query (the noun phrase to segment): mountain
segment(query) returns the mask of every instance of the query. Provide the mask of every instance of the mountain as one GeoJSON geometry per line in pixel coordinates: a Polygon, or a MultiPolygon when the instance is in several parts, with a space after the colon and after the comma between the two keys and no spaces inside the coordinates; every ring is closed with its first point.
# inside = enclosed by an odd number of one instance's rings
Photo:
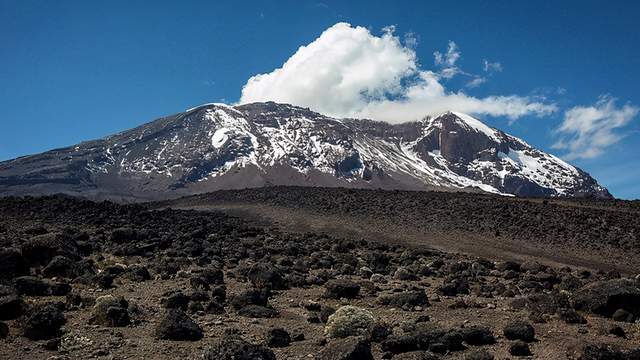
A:
{"type": "Polygon", "coordinates": [[[0,195],[50,194],[59,192],[90,197],[127,200],[162,199],[222,189],[283,185],[328,186],[423,190],[468,190],[532,197],[588,197],[611,198],[610,193],[585,172],[510,135],[489,127],[473,117],[461,113],[451,112],[419,121],[394,125],[368,120],[332,118],[297,106],[268,102],[242,105],[206,104],[105,138],[0,163],[0,195]]]}

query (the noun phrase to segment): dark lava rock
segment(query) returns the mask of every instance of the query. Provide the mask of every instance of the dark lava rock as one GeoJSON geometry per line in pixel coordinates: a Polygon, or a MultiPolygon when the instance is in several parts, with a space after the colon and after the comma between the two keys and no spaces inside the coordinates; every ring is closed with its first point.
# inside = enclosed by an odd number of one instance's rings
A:
{"type": "Polygon", "coordinates": [[[485,350],[476,350],[467,354],[464,359],[467,360],[493,360],[495,359],[494,355],[485,350]]]}
{"type": "Polygon", "coordinates": [[[519,272],[521,268],[520,264],[510,261],[504,261],[506,262],[501,262],[497,264],[496,265],[496,269],[502,272],[507,271],[512,271],[519,272]]]}
{"type": "Polygon", "coordinates": [[[273,318],[278,316],[278,312],[271,308],[263,306],[255,305],[248,305],[238,310],[238,314],[245,317],[254,318],[273,318]]]}
{"type": "Polygon", "coordinates": [[[89,321],[92,324],[110,327],[121,327],[129,325],[130,321],[128,310],[128,302],[123,298],[117,298],[110,295],[106,295],[96,299],[96,302],[92,310],[92,315],[89,321]]]}
{"type": "Polygon", "coordinates": [[[0,320],[11,320],[15,319],[19,317],[23,314],[24,308],[24,302],[21,298],[16,295],[8,295],[0,297],[0,320]]]}
{"type": "Polygon", "coordinates": [[[470,290],[469,285],[467,280],[463,278],[452,278],[454,279],[449,279],[444,282],[438,289],[438,293],[445,296],[455,296],[459,294],[469,294],[470,290]]]}
{"type": "Polygon", "coordinates": [[[212,345],[205,349],[202,359],[207,360],[276,360],[275,354],[269,349],[263,346],[252,344],[237,336],[228,337],[228,336],[216,340],[212,345]]]}
{"type": "Polygon", "coordinates": [[[635,360],[640,359],[640,349],[630,350],[622,350],[614,345],[600,344],[589,344],[584,347],[582,353],[579,358],[579,360],[635,360]]]}
{"type": "Polygon", "coordinates": [[[2,339],[6,338],[9,334],[9,329],[8,325],[3,322],[0,322],[0,339],[2,339]]]}
{"type": "Polygon", "coordinates": [[[581,315],[574,310],[572,309],[561,309],[558,311],[558,315],[561,320],[568,324],[586,324],[587,320],[581,315]]]}
{"type": "Polygon", "coordinates": [[[14,279],[14,286],[18,293],[23,295],[34,296],[46,296],[50,295],[50,283],[36,277],[28,276],[22,276],[14,279]]]}
{"type": "Polygon", "coordinates": [[[179,291],[170,293],[165,297],[161,298],[161,303],[165,308],[170,309],[177,309],[186,310],[189,302],[190,301],[190,297],[179,291]]]}
{"type": "Polygon", "coordinates": [[[288,332],[281,328],[270,329],[267,333],[265,341],[268,347],[285,347],[289,346],[291,342],[291,338],[288,332]]]}
{"type": "Polygon", "coordinates": [[[151,280],[151,276],[148,270],[145,266],[141,265],[133,265],[128,267],[124,275],[123,276],[128,279],[135,282],[141,282],[151,280]]]}
{"type": "Polygon", "coordinates": [[[50,278],[53,277],[65,277],[70,278],[79,276],[74,270],[74,262],[70,259],[66,257],[62,256],[55,256],[49,263],[42,271],[43,276],[50,278]]]}
{"type": "Polygon", "coordinates": [[[106,272],[102,272],[94,276],[92,280],[99,288],[104,289],[108,289],[112,287],[114,278],[114,275],[110,274],[106,272]]]}
{"type": "Polygon", "coordinates": [[[495,343],[495,338],[492,332],[488,327],[482,326],[470,326],[462,329],[461,330],[462,337],[465,342],[470,345],[486,345],[495,343]]]}
{"type": "Polygon", "coordinates": [[[628,322],[630,323],[634,321],[634,315],[628,311],[624,309],[618,309],[613,313],[612,318],[614,320],[620,322],[628,322]]]}
{"type": "Polygon", "coordinates": [[[215,286],[211,291],[211,298],[214,300],[218,301],[219,303],[223,303],[225,302],[227,297],[226,288],[223,284],[219,286],[215,286]]]}
{"type": "Polygon", "coordinates": [[[399,335],[393,335],[381,343],[381,347],[383,351],[394,353],[394,354],[420,350],[429,350],[433,352],[450,351],[460,350],[464,348],[462,344],[463,340],[463,335],[459,332],[455,330],[446,330],[441,328],[437,325],[429,322],[424,322],[415,324],[415,328],[408,333],[399,335]]]}
{"type": "Polygon", "coordinates": [[[26,275],[29,273],[29,266],[26,260],[17,250],[4,248],[0,250],[0,280],[10,280],[16,277],[26,275]]]}
{"type": "Polygon", "coordinates": [[[518,298],[511,302],[511,306],[515,309],[525,309],[534,313],[547,314],[551,315],[556,314],[559,310],[571,307],[569,300],[565,295],[558,292],[552,292],[547,294],[545,293],[533,294],[518,298]]]}
{"type": "Polygon", "coordinates": [[[31,340],[47,340],[58,336],[61,328],[66,322],[64,315],[59,309],[54,306],[49,305],[38,309],[29,315],[24,324],[24,336],[31,340]]]}
{"type": "Polygon", "coordinates": [[[637,316],[640,316],[640,289],[637,282],[629,279],[613,279],[615,280],[600,281],[589,284],[579,290],[573,295],[572,300],[575,309],[587,311],[609,317],[619,309],[623,309],[637,316]]]}
{"type": "Polygon", "coordinates": [[[529,342],[533,341],[535,336],[535,331],[532,325],[525,321],[521,320],[515,320],[506,325],[503,331],[506,338],[510,340],[521,340],[529,342]]]}
{"type": "Polygon", "coordinates": [[[608,332],[610,334],[618,337],[625,338],[626,338],[626,334],[623,328],[619,326],[616,325],[616,326],[611,327],[608,332]]]}
{"type": "Polygon", "coordinates": [[[346,338],[334,340],[328,343],[327,346],[316,355],[316,359],[321,360],[373,360],[369,343],[358,337],[350,337],[346,338]]]}
{"type": "Polygon", "coordinates": [[[320,322],[325,323],[329,320],[327,319],[336,312],[335,308],[328,305],[321,305],[320,308],[319,314],[319,318],[320,322]]]}
{"type": "Polygon", "coordinates": [[[171,309],[166,312],[161,320],[157,325],[155,329],[155,336],[157,339],[186,341],[195,341],[200,340],[203,336],[203,331],[201,327],[190,318],[187,314],[180,310],[176,309],[171,309]]]}
{"type": "Polygon", "coordinates": [[[21,245],[21,253],[31,265],[46,265],[57,255],[62,255],[72,257],[77,253],[77,247],[74,241],[67,236],[63,234],[48,233],[48,234],[39,235],[32,238],[21,245]]]}
{"type": "Polygon", "coordinates": [[[518,356],[531,356],[532,354],[527,343],[523,341],[516,341],[509,346],[509,352],[511,355],[518,356]]]}
{"type": "Polygon", "coordinates": [[[371,332],[371,341],[374,342],[378,343],[383,341],[387,339],[389,335],[393,334],[392,333],[392,329],[387,325],[382,323],[376,323],[373,328],[371,332]]]}
{"type": "Polygon", "coordinates": [[[254,286],[258,288],[266,288],[276,290],[283,290],[287,289],[287,284],[279,270],[274,266],[268,263],[259,263],[252,266],[247,273],[247,277],[254,286]]]}
{"type": "Polygon", "coordinates": [[[421,290],[413,290],[404,292],[381,296],[378,300],[380,304],[394,306],[398,307],[409,306],[425,306],[429,305],[428,298],[425,292],[421,290]]]}
{"type": "Polygon", "coordinates": [[[359,294],[360,286],[354,282],[348,280],[338,279],[328,281],[325,285],[325,292],[324,296],[328,298],[338,299],[343,298],[356,298],[359,294]]]}
{"type": "Polygon", "coordinates": [[[66,283],[51,283],[49,289],[50,295],[55,296],[64,296],[68,294],[72,291],[72,289],[70,285],[66,283]]]}
{"type": "Polygon", "coordinates": [[[197,276],[204,280],[207,284],[212,285],[224,285],[224,274],[222,270],[217,268],[206,268],[201,271],[197,276]]]}
{"type": "Polygon", "coordinates": [[[239,309],[248,305],[252,305],[267,306],[268,302],[268,298],[269,292],[265,289],[248,289],[232,297],[230,301],[232,308],[239,309]]]}
{"type": "Polygon", "coordinates": [[[526,261],[520,265],[520,271],[524,272],[537,273],[541,272],[547,269],[547,266],[543,265],[538,262],[534,261],[526,261]]]}
{"type": "Polygon", "coordinates": [[[388,268],[391,258],[386,254],[375,251],[371,252],[367,252],[364,257],[366,262],[368,263],[369,267],[374,273],[385,274],[389,272],[388,268]]]}

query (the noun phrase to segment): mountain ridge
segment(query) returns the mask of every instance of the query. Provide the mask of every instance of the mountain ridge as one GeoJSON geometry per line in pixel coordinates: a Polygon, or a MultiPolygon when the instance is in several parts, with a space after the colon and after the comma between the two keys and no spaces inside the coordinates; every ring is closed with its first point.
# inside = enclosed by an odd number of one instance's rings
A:
{"type": "Polygon", "coordinates": [[[233,106],[217,103],[205,104],[103,138],[16,159],[0,162],[0,195],[49,194],[59,192],[96,198],[157,200],[223,189],[280,185],[325,186],[417,190],[447,190],[480,191],[506,195],[545,197],[565,196],[611,198],[610,193],[585,172],[551,155],[534,148],[522,140],[493,128],[466,114],[451,112],[413,122],[394,125],[365,119],[337,119],[297,106],[267,102],[233,106]]]}

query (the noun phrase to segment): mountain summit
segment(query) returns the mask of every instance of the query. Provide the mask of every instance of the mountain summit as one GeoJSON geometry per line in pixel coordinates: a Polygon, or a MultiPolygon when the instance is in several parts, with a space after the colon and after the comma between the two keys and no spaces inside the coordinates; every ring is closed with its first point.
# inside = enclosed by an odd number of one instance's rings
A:
{"type": "Polygon", "coordinates": [[[283,185],[326,186],[422,190],[467,190],[509,195],[543,197],[611,197],[608,191],[585,172],[512,136],[493,128],[466,114],[451,112],[419,121],[395,125],[369,120],[332,118],[297,106],[268,102],[232,106],[221,104],[205,104],[105,138],[0,163],[0,195],[11,195],[65,193],[96,198],[125,199],[162,199],[222,189],[283,185]]]}

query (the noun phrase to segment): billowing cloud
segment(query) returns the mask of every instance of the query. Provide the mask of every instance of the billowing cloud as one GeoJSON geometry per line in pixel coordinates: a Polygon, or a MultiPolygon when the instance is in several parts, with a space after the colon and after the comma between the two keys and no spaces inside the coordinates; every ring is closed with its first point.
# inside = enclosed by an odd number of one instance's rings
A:
{"type": "Polygon", "coordinates": [[[568,151],[564,158],[571,160],[581,158],[592,158],[601,155],[607,148],[621,140],[626,135],[618,130],[626,126],[637,116],[640,111],[639,107],[628,104],[618,108],[615,99],[607,95],[602,95],[594,105],[588,106],[577,106],[565,111],[563,123],[556,129],[561,139],[552,147],[568,151]]]}
{"type": "Polygon", "coordinates": [[[338,117],[365,117],[392,122],[404,122],[451,110],[480,115],[505,116],[514,119],[527,115],[546,115],[556,110],[555,105],[538,102],[530,98],[514,95],[498,95],[479,98],[468,95],[461,90],[453,91],[447,90],[441,82],[461,72],[456,64],[460,56],[460,50],[454,42],[449,43],[446,53],[433,53],[437,69],[433,71],[420,68],[414,49],[415,37],[407,47],[394,33],[394,26],[386,27],[380,36],[376,36],[363,27],[354,27],[346,23],[339,23],[324,31],[318,38],[309,44],[301,47],[279,68],[269,73],[256,75],[250,78],[242,89],[240,103],[263,101],[275,101],[309,107],[313,110],[338,117]]]}

